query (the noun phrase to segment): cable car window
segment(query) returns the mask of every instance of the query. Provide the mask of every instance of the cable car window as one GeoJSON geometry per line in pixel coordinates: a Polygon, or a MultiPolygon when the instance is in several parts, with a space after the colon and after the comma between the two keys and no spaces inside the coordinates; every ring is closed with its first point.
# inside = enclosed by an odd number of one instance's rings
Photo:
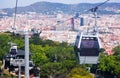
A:
{"type": "Polygon", "coordinates": [[[98,39],[95,37],[83,37],[81,41],[81,46],[80,47],[81,51],[80,52],[80,56],[98,56],[99,54],[99,46],[98,39]]]}
{"type": "Polygon", "coordinates": [[[79,48],[99,48],[98,39],[95,37],[83,37],[81,41],[81,47],[79,48]]]}
{"type": "Polygon", "coordinates": [[[12,55],[16,54],[16,49],[11,49],[10,54],[14,54],[12,55]]]}
{"type": "Polygon", "coordinates": [[[80,38],[80,36],[78,36],[76,37],[75,46],[78,46],[80,38]]]}

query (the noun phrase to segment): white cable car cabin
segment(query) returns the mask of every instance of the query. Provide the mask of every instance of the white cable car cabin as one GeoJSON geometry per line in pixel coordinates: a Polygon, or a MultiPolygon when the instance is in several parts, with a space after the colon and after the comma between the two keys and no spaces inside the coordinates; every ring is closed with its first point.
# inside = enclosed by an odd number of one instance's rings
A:
{"type": "Polygon", "coordinates": [[[76,38],[75,45],[74,46],[74,50],[76,54],[78,57],[79,63],[82,64],[97,64],[98,62],[100,52],[101,48],[101,44],[97,33],[79,33],[76,38]]]}

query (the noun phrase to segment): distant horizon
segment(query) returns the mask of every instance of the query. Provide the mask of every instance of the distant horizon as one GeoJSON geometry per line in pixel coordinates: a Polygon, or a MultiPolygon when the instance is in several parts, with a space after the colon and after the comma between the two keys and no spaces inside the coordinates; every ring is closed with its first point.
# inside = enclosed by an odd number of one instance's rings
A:
{"type": "MultiPolygon", "coordinates": [[[[102,1],[100,0],[95,1],[95,0],[82,1],[78,0],[75,1],[71,0],[67,1],[69,0],[58,0],[60,1],[56,0],[29,0],[31,1],[27,0],[18,0],[18,7],[23,7],[28,6],[35,3],[40,2],[45,2],[58,3],[69,4],[73,4],[86,3],[91,3],[92,4],[97,3],[101,3],[107,1],[107,0],[102,1]]],[[[12,1],[6,0],[5,0],[1,2],[0,9],[9,8],[14,8],[16,3],[16,0],[10,0],[12,1]]],[[[113,0],[109,0],[108,3],[120,3],[120,1],[113,0]]]]}

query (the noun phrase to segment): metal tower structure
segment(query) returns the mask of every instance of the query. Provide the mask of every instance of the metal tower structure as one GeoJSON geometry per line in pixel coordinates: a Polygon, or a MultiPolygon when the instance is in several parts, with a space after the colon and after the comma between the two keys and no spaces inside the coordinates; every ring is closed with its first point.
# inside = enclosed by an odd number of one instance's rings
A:
{"type": "MultiPolygon", "coordinates": [[[[29,78],[29,33],[27,29],[24,33],[25,39],[25,78],[29,78]]],[[[16,34],[16,25],[15,27],[16,23],[16,18],[17,10],[18,0],[16,0],[15,11],[14,21],[14,25],[12,29],[13,29],[13,34],[16,34]]],[[[20,74],[19,73],[19,78],[20,78],[20,74]]]]}

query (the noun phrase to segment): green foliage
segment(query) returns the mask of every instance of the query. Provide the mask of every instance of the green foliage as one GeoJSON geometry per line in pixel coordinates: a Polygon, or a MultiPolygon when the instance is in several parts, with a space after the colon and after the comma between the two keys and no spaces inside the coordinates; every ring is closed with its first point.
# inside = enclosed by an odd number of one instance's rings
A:
{"type": "Polygon", "coordinates": [[[30,37],[30,42],[29,40],[30,44],[34,44],[37,45],[42,44],[42,40],[38,37],[32,37],[31,39],[30,37]]]}
{"type": "Polygon", "coordinates": [[[4,48],[8,43],[11,39],[11,37],[9,35],[5,34],[0,34],[0,43],[1,45],[0,46],[4,48]]]}
{"type": "Polygon", "coordinates": [[[61,62],[63,70],[64,69],[68,69],[63,73],[67,72],[65,73],[69,72],[68,73],[72,70],[71,69],[77,66],[77,64],[75,60],[63,60],[65,61],[61,62]]]}
{"type": "Polygon", "coordinates": [[[30,45],[32,42],[32,44],[44,46],[45,48],[46,45],[51,46],[58,46],[59,43],[57,42],[55,42],[51,40],[42,40],[41,38],[37,37],[32,37],[30,40],[30,45]]]}
{"type": "Polygon", "coordinates": [[[99,69],[106,72],[110,72],[109,73],[118,75],[120,72],[120,66],[119,68],[120,64],[120,55],[115,56],[111,55],[110,56],[102,55],[102,57],[100,59],[99,69]]]}
{"type": "MultiPolygon", "coordinates": [[[[43,40],[38,37],[33,37],[31,38],[30,39],[30,51],[32,54],[31,58],[35,64],[36,65],[40,67],[41,69],[41,76],[46,78],[55,77],[68,74],[69,72],[70,74],[71,69],[75,68],[77,65],[76,58],[74,52],[73,47],[69,46],[66,42],[61,42],[63,43],[56,42],[49,40],[43,40]]],[[[12,42],[17,44],[18,45],[18,49],[24,49],[24,40],[23,36],[17,36],[11,37],[10,35],[6,34],[0,34],[0,59],[2,59],[5,54],[7,54],[9,51],[10,45],[8,45],[8,41],[9,42],[13,41],[12,42]]],[[[76,76],[74,75],[74,77],[78,77],[76,76]]],[[[85,77],[87,77],[86,75],[85,77]]]]}
{"type": "Polygon", "coordinates": [[[47,63],[42,66],[41,73],[42,76],[46,76],[48,78],[51,76],[53,77],[56,76],[56,75],[61,73],[62,64],[57,62],[49,62],[47,63]]]}
{"type": "Polygon", "coordinates": [[[76,62],[75,57],[73,50],[73,48],[69,46],[54,46],[56,45],[50,46],[48,45],[44,46],[31,44],[30,47],[30,49],[33,55],[32,54],[32,58],[35,64],[41,67],[41,73],[42,71],[41,75],[45,77],[54,76],[67,73],[68,72],[74,67],[76,66],[76,62]],[[55,66],[52,66],[53,65],[55,66]]]}
{"type": "Polygon", "coordinates": [[[0,59],[2,60],[4,56],[8,53],[10,47],[9,47],[8,43],[11,39],[11,37],[7,34],[0,34],[0,59]]]}
{"type": "Polygon", "coordinates": [[[118,75],[120,72],[120,66],[119,68],[120,64],[120,45],[118,46],[117,46],[114,48],[113,49],[114,54],[112,55],[106,55],[104,52],[103,54],[104,50],[103,51],[100,56],[99,62],[100,62],[98,66],[98,69],[106,73],[108,73],[112,75],[118,75]]]}
{"type": "Polygon", "coordinates": [[[48,58],[46,56],[45,51],[46,49],[41,46],[36,45],[32,44],[31,43],[30,48],[32,53],[32,57],[33,61],[36,65],[40,66],[47,62],[48,62],[48,58]]]}
{"type": "Polygon", "coordinates": [[[72,71],[68,74],[66,78],[94,78],[92,74],[91,74],[87,71],[84,69],[80,67],[75,67],[77,68],[73,68],[72,71]]]}
{"type": "Polygon", "coordinates": [[[64,62],[49,62],[43,65],[41,69],[41,76],[48,78],[51,76],[54,77],[56,77],[63,74],[66,74],[71,71],[71,70],[75,65],[74,66],[75,63],[69,60],[65,60],[64,62]]]}
{"type": "Polygon", "coordinates": [[[113,49],[114,54],[112,55],[108,55],[110,56],[103,54],[101,54],[100,60],[99,69],[103,71],[108,72],[112,74],[118,75],[120,72],[120,66],[119,68],[120,64],[120,45],[118,46],[117,46],[114,48],[113,49]]]}
{"type": "Polygon", "coordinates": [[[114,53],[114,55],[120,55],[120,45],[118,46],[117,46],[113,49],[114,53]]]}
{"type": "Polygon", "coordinates": [[[73,49],[74,48],[70,46],[65,42],[61,43],[50,41],[52,40],[42,40],[39,38],[37,38],[37,42],[35,37],[34,36],[31,40],[30,38],[30,43],[31,43],[30,47],[30,51],[31,51],[33,55],[32,54],[32,58],[35,64],[41,67],[41,76],[47,78],[49,78],[51,76],[53,77],[58,76],[62,74],[66,74],[71,71],[72,68],[75,67],[77,63],[76,64],[76,59],[73,49]]]}
{"type": "Polygon", "coordinates": [[[13,43],[16,43],[18,47],[18,49],[24,49],[24,39],[22,38],[18,38],[20,39],[15,39],[14,38],[13,43]]]}

